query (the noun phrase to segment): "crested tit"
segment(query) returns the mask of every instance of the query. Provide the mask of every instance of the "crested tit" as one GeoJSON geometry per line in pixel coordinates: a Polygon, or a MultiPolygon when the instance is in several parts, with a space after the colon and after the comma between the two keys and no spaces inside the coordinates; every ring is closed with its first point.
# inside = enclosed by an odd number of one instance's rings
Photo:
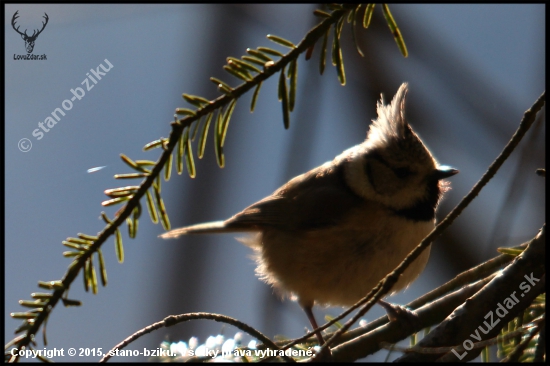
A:
{"type": "MultiPolygon", "coordinates": [[[[455,174],[459,171],[439,164],[405,119],[405,98],[408,85],[403,82],[389,106],[384,104],[382,99],[377,105],[378,118],[371,125],[365,141],[343,152],[333,160],[292,179],[273,193],[226,220],[200,224],[172,230],[159,236],[163,238],[176,238],[184,234],[208,233],[247,232],[253,235],[240,240],[255,251],[257,266],[256,271],[261,279],[280,291],[294,295],[305,311],[313,327],[318,328],[311,310],[314,304],[338,306],[350,306],[362,298],[406,257],[434,227],[436,207],[449,186],[441,180],[455,174]]],[[[395,292],[407,287],[423,271],[429,256],[429,247],[404,272],[391,291],[395,292]]],[[[323,343],[322,338],[318,333],[319,342],[323,343]]]]}

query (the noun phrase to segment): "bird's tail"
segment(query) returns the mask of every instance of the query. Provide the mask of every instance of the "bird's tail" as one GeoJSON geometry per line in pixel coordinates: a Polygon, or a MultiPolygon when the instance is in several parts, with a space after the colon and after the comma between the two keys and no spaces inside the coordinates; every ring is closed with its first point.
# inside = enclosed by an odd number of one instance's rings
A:
{"type": "Polygon", "coordinates": [[[212,222],[193,225],[172,230],[158,236],[164,239],[170,239],[177,238],[183,235],[192,234],[215,233],[223,233],[239,231],[234,229],[228,228],[225,226],[224,221],[216,221],[212,222]]]}

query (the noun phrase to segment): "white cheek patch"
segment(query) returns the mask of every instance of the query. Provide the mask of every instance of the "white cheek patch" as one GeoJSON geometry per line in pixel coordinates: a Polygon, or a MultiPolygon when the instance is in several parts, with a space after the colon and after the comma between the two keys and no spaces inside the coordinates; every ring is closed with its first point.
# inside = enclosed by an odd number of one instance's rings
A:
{"type": "Polygon", "coordinates": [[[343,152],[338,158],[342,157],[339,162],[340,163],[345,164],[344,169],[345,179],[348,185],[353,191],[356,194],[365,199],[369,200],[373,199],[376,194],[371,184],[365,171],[366,160],[365,155],[365,150],[364,146],[358,145],[343,152]]]}

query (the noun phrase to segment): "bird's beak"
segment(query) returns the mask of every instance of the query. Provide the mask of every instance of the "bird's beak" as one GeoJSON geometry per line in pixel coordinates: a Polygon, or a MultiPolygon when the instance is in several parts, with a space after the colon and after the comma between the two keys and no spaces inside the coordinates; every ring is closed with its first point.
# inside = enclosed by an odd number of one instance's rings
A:
{"type": "Polygon", "coordinates": [[[433,176],[436,180],[439,180],[447,178],[459,173],[459,170],[453,168],[448,166],[440,166],[434,171],[433,176]]]}

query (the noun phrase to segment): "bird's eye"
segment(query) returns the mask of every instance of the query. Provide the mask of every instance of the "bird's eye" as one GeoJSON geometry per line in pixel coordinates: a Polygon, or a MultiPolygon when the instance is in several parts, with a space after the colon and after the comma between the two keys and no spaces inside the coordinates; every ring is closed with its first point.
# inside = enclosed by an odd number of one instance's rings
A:
{"type": "Polygon", "coordinates": [[[398,168],[393,170],[397,177],[403,179],[407,177],[413,173],[410,170],[410,169],[403,167],[405,168],[398,168]]]}

